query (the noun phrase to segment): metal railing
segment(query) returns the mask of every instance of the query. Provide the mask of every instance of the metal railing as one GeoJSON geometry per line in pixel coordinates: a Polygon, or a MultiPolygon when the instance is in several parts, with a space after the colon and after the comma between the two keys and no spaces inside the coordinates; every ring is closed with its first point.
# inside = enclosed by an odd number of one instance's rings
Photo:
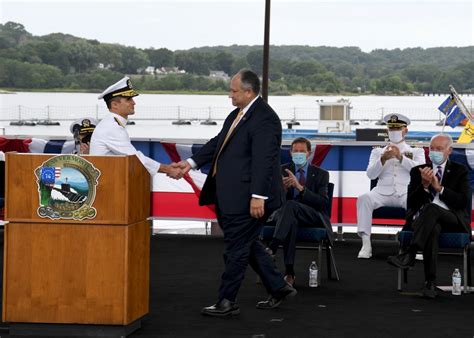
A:
{"type": "MultiPolygon", "coordinates": [[[[0,121],[70,121],[82,117],[94,117],[101,120],[108,112],[104,105],[86,106],[48,106],[41,108],[34,108],[21,105],[8,107],[0,107],[0,121]]],[[[191,107],[179,106],[140,106],[131,119],[141,121],[173,121],[177,120],[200,121],[223,121],[229,113],[229,107],[210,106],[206,107],[191,107]]],[[[384,115],[391,113],[400,113],[410,117],[411,121],[439,121],[445,116],[434,107],[393,107],[389,108],[379,107],[352,107],[350,114],[351,120],[362,121],[380,121],[384,115]]],[[[282,121],[318,121],[320,113],[319,106],[309,107],[283,107],[273,106],[282,121]]],[[[472,107],[473,103],[468,101],[467,105],[472,107]]]]}

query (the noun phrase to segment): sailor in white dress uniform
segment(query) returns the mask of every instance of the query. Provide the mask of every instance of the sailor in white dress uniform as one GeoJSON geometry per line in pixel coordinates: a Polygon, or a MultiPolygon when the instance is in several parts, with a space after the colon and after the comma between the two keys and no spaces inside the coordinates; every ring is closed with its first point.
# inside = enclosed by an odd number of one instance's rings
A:
{"type": "Polygon", "coordinates": [[[110,112],[106,117],[99,122],[92,135],[90,145],[90,155],[136,155],[151,175],[161,172],[178,179],[182,176],[180,169],[170,165],[160,163],[144,155],[141,151],[137,151],[132,144],[126,128],[128,116],[135,113],[134,109],[135,103],[133,98],[139,94],[134,90],[128,77],[124,78],[107,88],[99,97],[99,99],[104,99],[110,112]]]}
{"type": "Polygon", "coordinates": [[[85,117],[76,120],[72,122],[70,126],[70,130],[74,137],[75,145],[74,154],[87,155],[89,154],[90,142],[92,134],[98,122],[96,119],[89,117],[85,117]]]}
{"type": "Polygon", "coordinates": [[[360,196],[357,201],[357,216],[358,234],[362,239],[362,247],[357,258],[370,258],[372,255],[372,250],[370,238],[371,234],[372,218],[373,210],[377,209],[383,206],[400,207],[406,209],[407,197],[407,189],[410,179],[410,170],[415,166],[425,163],[425,156],[423,148],[414,148],[405,143],[404,137],[408,131],[407,127],[410,123],[409,119],[401,114],[389,114],[383,118],[387,125],[390,143],[386,147],[380,148],[374,148],[371,153],[367,170],[367,175],[371,180],[378,179],[377,185],[371,191],[360,196]]]}

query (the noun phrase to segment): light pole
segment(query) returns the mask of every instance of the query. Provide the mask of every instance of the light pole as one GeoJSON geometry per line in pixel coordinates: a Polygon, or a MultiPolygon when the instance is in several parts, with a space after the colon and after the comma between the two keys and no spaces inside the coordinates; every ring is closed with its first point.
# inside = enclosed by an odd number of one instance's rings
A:
{"type": "Polygon", "coordinates": [[[263,57],[262,81],[262,98],[268,103],[268,80],[269,58],[269,46],[270,24],[270,8],[271,0],[265,0],[265,17],[264,34],[263,57]]]}

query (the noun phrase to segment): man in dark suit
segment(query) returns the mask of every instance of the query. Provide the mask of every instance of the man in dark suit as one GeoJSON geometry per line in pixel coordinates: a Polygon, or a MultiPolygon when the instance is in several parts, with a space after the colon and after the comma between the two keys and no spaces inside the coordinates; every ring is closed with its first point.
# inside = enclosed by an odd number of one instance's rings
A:
{"type": "Polygon", "coordinates": [[[186,161],[179,163],[185,174],[190,168],[199,168],[208,163],[212,164],[200,195],[200,205],[215,204],[217,217],[224,234],[225,249],[224,256],[225,269],[221,279],[217,303],[202,309],[202,315],[221,316],[235,315],[240,312],[236,298],[248,264],[259,274],[265,287],[270,295],[268,299],[257,304],[258,309],[270,309],[279,306],[283,299],[296,294],[296,290],[286,283],[262,244],[258,239],[263,223],[271,212],[280,207],[284,198],[280,170],[281,123],[277,115],[270,106],[259,97],[260,83],[257,75],[253,71],[242,70],[232,78],[229,97],[237,108],[227,117],[219,134],[204,145],[198,153],[186,161]]]}
{"type": "Polygon", "coordinates": [[[432,298],[437,297],[436,284],[436,274],[439,233],[444,232],[471,232],[469,215],[467,211],[467,205],[470,192],[467,168],[461,164],[447,160],[452,151],[452,138],[447,134],[438,134],[431,138],[429,156],[432,164],[421,165],[413,168],[410,173],[410,182],[408,187],[407,210],[407,222],[405,227],[414,231],[413,238],[406,252],[388,258],[388,263],[394,266],[405,269],[414,265],[416,253],[419,249],[423,251],[425,279],[425,285],[422,291],[425,297],[432,298]]]}
{"type": "Polygon", "coordinates": [[[328,193],[329,173],[325,170],[313,165],[308,162],[311,152],[311,144],[306,138],[296,138],[291,145],[292,162],[282,165],[283,184],[287,193],[286,196],[287,200],[281,208],[276,211],[271,217],[271,222],[275,224],[275,229],[273,237],[266,251],[271,255],[275,255],[279,245],[283,245],[284,249],[284,260],[286,268],[285,279],[292,286],[295,280],[294,265],[296,246],[297,233],[298,227],[314,227],[316,226],[325,227],[332,239],[332,229],[328,215],[328,209],[329,205],[328,193]]]}

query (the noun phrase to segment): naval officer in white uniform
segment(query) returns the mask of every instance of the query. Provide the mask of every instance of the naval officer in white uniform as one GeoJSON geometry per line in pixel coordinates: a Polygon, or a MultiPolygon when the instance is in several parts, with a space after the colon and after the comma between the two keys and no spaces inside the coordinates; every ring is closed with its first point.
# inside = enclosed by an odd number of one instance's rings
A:
{"type": "Polygon", "coordinates": [[[85,155],[89,154],[90,143],[91,137],[95,128],[98,123],[96,119],[88,117],[84,117],[86,118],[81,118],[71,123],[70,128],[71,133],[72,133],[74,138],[75,144],[74,154],[85,155]]]}
{"type": "Polygon", "coordinates": [[[124,78],[107,88],[99,97],[99,99],[104,99],[110,112],[96,127],[92,135],[90,145],[90,155],[136,155],[152,176],[158,172],[164,173],[175,178],[181,178],[181,173],[180,169],[172,166],[160,163],[146,156],[141,152],[136,150],[132,144],[126,128],[128,116],[135,113],[134,109],[135,103],[133,98],[139,95],[133,88],[129,77],[124,78]]]}
{"type": "Polygon", "coordinates": [[[413,148],[405,143],[405,136],[408,131],[407,127],[411,121],[405,116],[401,114],[389,114],[384,117],[388,130],[389,139],[390,141],[388,145],[382,148],[374,148],[371,153],[367,170],[367,176],[372,180],[379,178],[376,187],[369,192],[358,197],[357,204],[357,212],[358,234],[362,239],[362,247],[357,257],[367,259],[372,256],[372,250],[370,238],[371,234],[372,216],[373,210],[385,206],[406,208],[407,200],[407,189],[410,179],[410,170],[415,166],[425,163],[425,156],[423,148],[413,148]]]}

